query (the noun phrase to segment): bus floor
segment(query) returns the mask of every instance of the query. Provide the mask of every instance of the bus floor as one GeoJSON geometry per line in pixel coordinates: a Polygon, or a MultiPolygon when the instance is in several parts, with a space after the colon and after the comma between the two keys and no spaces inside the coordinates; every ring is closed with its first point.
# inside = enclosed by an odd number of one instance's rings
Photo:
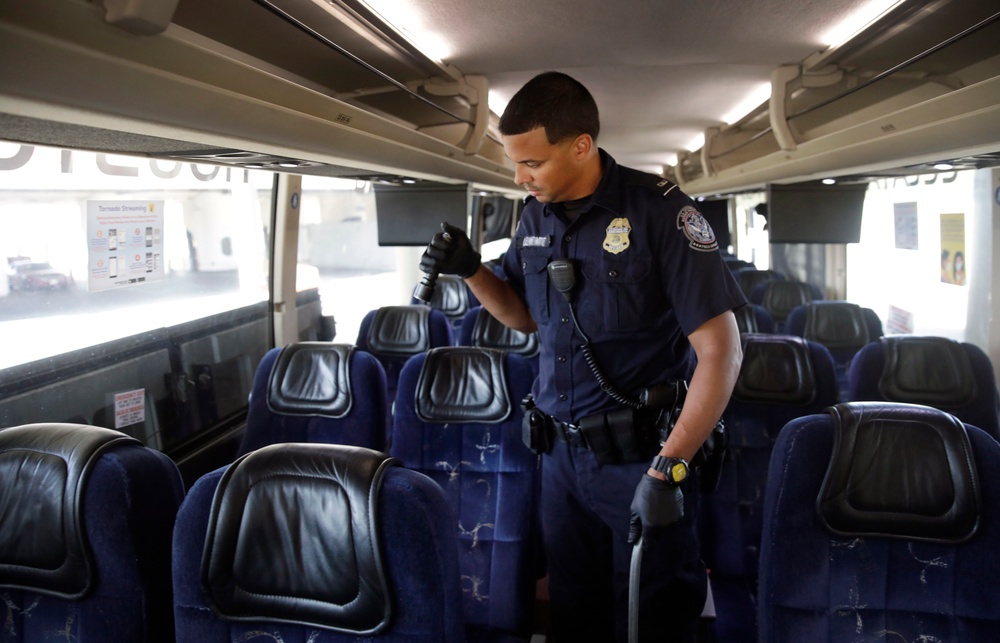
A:
{"type": "MultiPolygon", "coordinates": [[[[535,619],[532,636],[529,643],[546,643],[548,638],[549,622],[549,608],[547,576],[538,580],[536,586],[535,619]]],[[[716,643],[712,628],[714,617],[714,603],[710,597],[699,623],[697,634],[696,643],[716,643]]]]}

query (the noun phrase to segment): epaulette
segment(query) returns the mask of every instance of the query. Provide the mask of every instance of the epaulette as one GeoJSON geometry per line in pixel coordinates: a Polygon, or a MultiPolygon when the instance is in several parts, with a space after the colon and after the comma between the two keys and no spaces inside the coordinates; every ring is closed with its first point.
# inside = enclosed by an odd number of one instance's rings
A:
{"type": "Polygon", "coordinates": [[[679,191],[678,186],[669,180],[657,175],[641,172],[637,172],[628,183],[647,188],[659,192],[663,197],[679,191]]]}

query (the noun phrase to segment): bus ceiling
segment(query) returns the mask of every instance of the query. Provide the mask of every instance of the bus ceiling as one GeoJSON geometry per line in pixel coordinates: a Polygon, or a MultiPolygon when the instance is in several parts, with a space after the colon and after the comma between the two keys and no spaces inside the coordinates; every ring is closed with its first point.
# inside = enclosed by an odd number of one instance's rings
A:
{"type": "Polygon", "coordinates": [[[911,0],[881,3],[885,9],[851,37],[830,44],[819,34],[858,4],[853,0],[761,0],[739,4],[670,0],[665,2],[581,0],[570,17],[540,3],[512,0],[498,16],[493,0],[410,0],[408,9],[450,39],[454,52],[433,55],[398,23],[398,12],[379,14],[377,0],[214,0],[146,0],[142,2],[43,0],[26,3],[0,1],[0,58],[20,63],[0,65],[0,123],[8,140],[344,177],[388,175],[473,184],[488,189],[513,191],[513,172],[496,132],[497,112],[524,81],[547,68],[573,73],[594,92],[602,111],[601,144],[621,162],[669,177],[693,196],[752,189],[771,183],[897,171],[901,167],[946,159],[991,158],[1000,148],[1000,11],[988,0],[911,0]],[[551,31],[555,19],[574,22],[565,39],[551,31]]]}

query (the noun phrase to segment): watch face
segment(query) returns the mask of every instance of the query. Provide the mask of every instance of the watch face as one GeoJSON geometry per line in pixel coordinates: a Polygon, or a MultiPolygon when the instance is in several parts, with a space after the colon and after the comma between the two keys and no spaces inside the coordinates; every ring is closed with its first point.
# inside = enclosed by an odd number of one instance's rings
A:
{"type": "Polygon", "coordinates": [[[670,463],[669,471],[666,475],[672,480],[677,483],[683,482],[686,478],[688,474],[688,466],[681,460],[675,460],[670,463]]]}
{"type": "Polygon", "coordinates": [[[688,476],[689,470],[687,463],[683,459],[677,458],[666,458],[658,455],[654,460],[653,468],[664,474],[669,482],[676,484],[683,482],[688,476]]]}

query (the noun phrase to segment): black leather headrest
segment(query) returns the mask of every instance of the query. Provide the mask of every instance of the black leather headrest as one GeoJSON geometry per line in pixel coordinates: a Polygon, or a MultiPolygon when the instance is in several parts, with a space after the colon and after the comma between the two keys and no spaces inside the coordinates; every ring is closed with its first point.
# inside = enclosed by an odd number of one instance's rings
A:
{"type": "Polygon", "coordinates": [[[834,421],[834,445],[829,466],[818,497],[818,513],[828,529],[840,536],[875,536],[939,542],[960,542],[971,538],[978,528],[980,507],[979,485],[969,439],[963,424],[950,414],[930,407],[895,403],[858,402],[837,405],[829,409],[834,421]]]}
{"type": "Polygon", "coordinates": [[[756,333],[760,331],[757,321],[756,310],[752,304],[746,304],[735,309],[734,312],[736,319],[738,328],[740,333],[756,333]]]}
{"type": "Polygon", "coordinates": [[[336,418],[343,417],[351,410],[352,398],[350,383],[350,364],[354,348],[350,345],[315,342],[302,342],[285,346],[280,352],[272,368],[268,386],[268,408],[277,413],[300,415],[318,415],[336,418]]]}
{"type": "Polygon", "coordinates": [[[879,383],[879,391],[886,400],[900,402],[925,404],[941,408],[951,408],[965,406],[972,403],[979,393],[969,357],[961,343],[944,337],[924,336],[894,336],[881,338],[885,356],[883,371],[879,383]]]}
{"type": "Polygon", "coordinates": [[[775,280],[784,280],[784,275],[776,271],[771,270],[739,269],[734,275],[741,289],[749,297],[756,286],[775,280]]]}
{"type": "Polygon", "coordinates": [[[439,310],[451,319],[461,318],[469,309],[469,299],[468,288],[462,278],[452,275],[439,275],[430,302],[430,307],[439,310]]]}
{"type": "Polygon", "coordinates": [[[411,305],[409,306],[391,306],[381,307],[376,311],[368,330],[367,341],[371,351],[379,354],[403,356],[416,354],[428,350],[430,345],[429,319],[431,308],[423,305],[411,305]]]}
{"type": "Polygon", "coordinates": [[[69,599],[79,599],[87,594],[95,580],[90,546],[86,538],[82,503],[89,474],[100,455],[110,447],[126,444],[142,445],[139,441],[120,432],[100,427],[72,424],[30,424],[0,430],[0,587],[31,591],[69,599]]]}
{"type": "Polygon", "coordinates": [[[812,292],[806,283],[783,281],[772,281],[766,284],[763,295],[762,304],[772,315],[776,321],[784,321],[788,316],[791,310],[797,306],[807,303],[813,300],[812,292]]]}
{"type": "Polygon", "coordinates": [[[786,335],[756,334],[742,334],[743,358],[741,369],[732,396],[740,402],[771,403],[800,406],[810,404],[816,396],[816,382],[808,344],[803,338],[786,335]]]}
{"type": "Polygon", "coordinates": [[[472,344],[477,346],[503,349],[527,357],[532,357],[538,353],[539,346],[537,333],[525,333],[509,328],[500,322],[484,308],[481,308],[476,316],[471,334],[472,344]]]}
{"type": "Polygon", "coordinates": [[[428,351],[417,382],[415,412],[420,419],[426,422],[472,422],[495,423],[505,421],[514,410],[514,403],[510,400],[503,367],[504,352],[498,349],[470,347],[440,347],[428,351]]]}
{"type": "Polygon", "coordinates": [[[807,304],[804,336],[808,339],[818,342],[831,349],[858,349],[870,341],[868,327],[861,307],[856,304],[837,301],[839,302],[814,302],[807,304]]]}
{"type": "Polygon", "coordinates": [[[379,492],[385,469],[400,462],[374,450],[341,445],[285,443],[266,446],[236,460],[222,476],[213,501],[202,563],[202,582],[209,603],[224,619],[287,622],[358,634],[374,634],[387,627],[392,616],[392,596],[383,564],[380,537],[379,492]]]}

